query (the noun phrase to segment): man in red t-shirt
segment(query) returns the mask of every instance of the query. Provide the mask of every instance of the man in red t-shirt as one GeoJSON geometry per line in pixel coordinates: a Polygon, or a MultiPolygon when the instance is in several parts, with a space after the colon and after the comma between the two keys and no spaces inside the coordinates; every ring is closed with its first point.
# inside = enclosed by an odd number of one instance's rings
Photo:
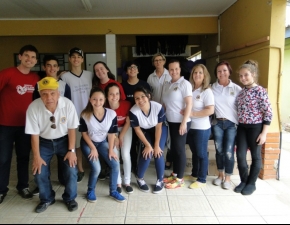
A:
{"type": "Polygon", "coordinates": [[[15,144],[15,148],[17,163],[17,172],[18,182],[16,187],[20,195],[25,199],[32,199],[32,194],[29,190],[28,186],[29,178],[29,162],[31,147],[31,136],[26,134],[25,133],[25,120],[27,107],[32,101],[32,96],[35,85],[39,79],[38,74],[31,72],[31,70],[37,62],[38,51],[33,45],[26,45],[20,49],[18,57],[21,64],[16,67],[8,68],[0,71],[0,150],[0,204],[2,203],[8,191],[11,162],[13,150],[13,144],[15,144]]]}

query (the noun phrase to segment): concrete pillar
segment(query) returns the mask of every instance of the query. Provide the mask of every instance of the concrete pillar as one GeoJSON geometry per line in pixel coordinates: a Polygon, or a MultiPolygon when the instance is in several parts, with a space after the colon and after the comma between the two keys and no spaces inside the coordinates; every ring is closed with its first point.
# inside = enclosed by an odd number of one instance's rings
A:
{"type": "Polygon", "coordinates": [[[117,80],[117,66],[116,49],[116,35],[114,34],[106,34],[106,51],[107,65],[111,71],[116,77],[117,80]]]}

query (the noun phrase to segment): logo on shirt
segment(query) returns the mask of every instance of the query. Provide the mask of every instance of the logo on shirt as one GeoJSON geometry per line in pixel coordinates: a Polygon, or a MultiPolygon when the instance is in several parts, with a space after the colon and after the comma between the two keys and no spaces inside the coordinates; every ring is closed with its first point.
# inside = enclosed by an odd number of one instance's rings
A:
{"type": "Polygon", "coordinates": [[[176,87],[175,86],[174,91],[177,91],[178,89],[178,87],[176,87]]]}
{"type": "Polygon", "coordinates": [[[197,95],[196,98],[198,101],[200,99],[200,95],[197,95]]]}
{"type": "Polygon", "coordinates": [[[62,124],[64,124],[66,121],[66,117],[61,117],[60,122],[62,124]]]}
{"type": "Polygon", "coordinates": [[[117,121],[123,121],[127,118],[126,117],[122,116],[117,116],[117,121]]]}
{"type": "Polygon", "coordinates": [[[34,87],[31,85],[25,85],[22,87],[21,85],[17,85],[19,86],[16,86],[17,93],[21,95],[23,95],[27,92],[33,93],[32,92],[34,91],[34,87]]]}

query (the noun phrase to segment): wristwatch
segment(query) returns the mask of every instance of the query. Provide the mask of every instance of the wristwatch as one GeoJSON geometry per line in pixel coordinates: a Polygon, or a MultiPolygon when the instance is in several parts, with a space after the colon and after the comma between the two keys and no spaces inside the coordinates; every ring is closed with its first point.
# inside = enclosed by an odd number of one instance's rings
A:
{"type": "Polygon", "coordinates": [[[75,153],[75,149],[69,149],[68,152],[72,152],[75,153]]]}

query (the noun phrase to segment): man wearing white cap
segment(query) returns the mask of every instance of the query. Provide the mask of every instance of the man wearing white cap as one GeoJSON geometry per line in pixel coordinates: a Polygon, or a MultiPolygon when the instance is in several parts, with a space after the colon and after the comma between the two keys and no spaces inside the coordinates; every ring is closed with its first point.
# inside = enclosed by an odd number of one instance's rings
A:
{"type": "Polygon", "coordinates": [[[31,138],[33,155],[32,169],[35,180],[39,188],[39,194],[40,202],[35,210],[38,213],[45,211],[49,206],[55,203],[55,193],[52,187],[50,179],[50,168],[49,164],[54,154],[63,158],[63,163],[62,168],[65,181],[65,188],[62,197],[69,211],[75,211],[78,207],[78,203],[74,200],[77,196],[77,171],[76,167],[77,159],[75,152],[75,140],[76,136],[75,131],[79,124],[77,113],[73,103],[67,98],[60,96],[58,89],[59,85],[56,79],[52,77],[46,77],[38,82],[38,89],[40,93],[40,98],[32,102],[29,106],[26,113],[26,122],[25,133],[31,134],[31,138]]]}

